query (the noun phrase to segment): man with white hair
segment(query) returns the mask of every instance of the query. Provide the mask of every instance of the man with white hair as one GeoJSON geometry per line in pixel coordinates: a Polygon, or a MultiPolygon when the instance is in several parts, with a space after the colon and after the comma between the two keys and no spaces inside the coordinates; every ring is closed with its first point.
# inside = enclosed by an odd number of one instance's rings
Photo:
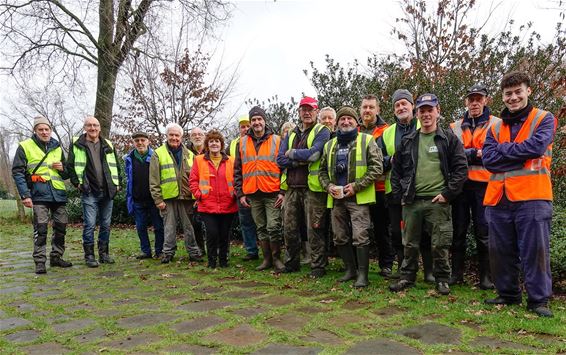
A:
{"type": "Polygon", "coordinates": [[[110,141],[100,136],[100,122],[93,116],[88,116],[84,122],[84,134],[73,139],[73,143],[69,151],[68,167],[71,183],[81,191],[81,200],[83,208],[83,247],[85,255],[85,262],[88,267],[99,267],[94,255],[94,231],[99,220],[98,250],[99,254],[99,262],[111,264],[115,262],[109,255],[109,247],[110,227],[113,205],[113,199],[119,190],[122,178],[115,149],[110,141]]]}
{"type": "Polygon", "coordinates": [[[189,175],[194,156],[182,143],[183,137],[183,128],[175,123],[169,123],[166,127],[167,142],[156,149],[150,160],[149,184],[151,195],[164,220],[164,242],[161,263],[165,264],[172,261],[177,247],[176,242],[176,235],[177,221],[181,224],[190,261],[201,261],[202,253],[196,242],[193,228],[190,221],[188,213],[192,199],[189,187],[189,175]]]}

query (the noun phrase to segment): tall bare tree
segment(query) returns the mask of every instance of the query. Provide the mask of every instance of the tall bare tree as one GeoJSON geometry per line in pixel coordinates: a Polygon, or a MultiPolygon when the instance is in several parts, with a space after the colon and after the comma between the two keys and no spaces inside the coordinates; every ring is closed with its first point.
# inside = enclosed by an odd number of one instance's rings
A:
{"type": "Polygon", "coordinates": [[[99,118],[103,134],[108,135],[112,122],[112,116],[117,78],[121,67],[132,52],[147,54],[143,48],[136,51],[135,47],[141,36],[152,33],[158,29],[148,25],[152,17],[158,17],[159,13],[177,5],[185,15],[185,21],[197,23],[206,31],[219,21],[226,19],[229,13],[229,5],[222,0],[179,0],[175,1],[159,0],[118,0],[80,1],[64,2],[60,0],[0,0],[0,48],[9,62],[3,69],[13,73],[21,69],[27,70],[34,68],[59,70],[65,81],[73,80],[80,76],[84,67],[95,67],[97,71],[97,85],[94,115],[99,118]]]}

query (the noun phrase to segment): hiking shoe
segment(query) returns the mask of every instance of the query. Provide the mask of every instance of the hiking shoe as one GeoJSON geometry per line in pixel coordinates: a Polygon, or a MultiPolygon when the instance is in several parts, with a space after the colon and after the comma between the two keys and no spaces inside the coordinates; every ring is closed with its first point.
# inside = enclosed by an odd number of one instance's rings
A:
{"type": "Polygon", "coordinates": [[[450,293],[450,289],[448,283],[449,282],[438,282],[436,285],[436,291],[442,295],[449,295],[450,293]]]}
{"type": "Polygon", "coordinates": [[[534,306],[530,307],[529,305],[528,310],[534,313],[540,317],[553,317],[553,314],[551,310],[549,309],[547,305],[543,304],[542,305],[534,306]]]}
{"type": "Polygon", "coordinates": [[[136,259],[140,260],[147,259],[151,259],[152,257],[152,255],[150,254],[142,253],[138,255],[137,254],[136,259]]]}
{"type": "Polygon", "coordinates": [[[391,278],[392,274],[393,274],[391,269],[386,267],[384,268],[382,268],[378,274],[388,279],[391,278]]]}
{"type": "Polygon", "coordinates": [[[35,273],[38,274],[46,274],[46,268],[45,263],[41,262],[37,262],[36,264],[35,262],[35,273]]]}
{"type": "Polygon", "coordinates": [[[286,266],[281,270],[281,273],[295,273],[300,271],[300,268],[294,268],[286,266]]]}
{"type": "Polygon", "coordinates": [[[64,268],[71,267],[72,265],[72,263],[64,260],[62,258],[58,257],[54,257],[50,258],[50,266],[53,267],[59,267],[64,268]]]}
{"type": "Polygon", "coordinates": [[[394,283],[390,284],[389,289],[393,292],[399,292],[406,289],[414,286],[414,283],[408,280],[402,279],[394,283]]]}
{"type": "Polygon", "coordinates": [[[248,261],[257,260],[259,259],[259,255],[257,254],[248,254],[241,259],[244,261],[248,261]]]}
{"type": "Polygon", "coordinates": [[[167,264],[171,262],[173,258],[171,255],[164,255],[161,259],[161,264],[167,264]]]}
{"type": "Polygon", "coordinates": [[[484,300],[484,303],[488,305],[516,305],[521,304],[521,300],[519,299],[514,300],[514,299],[505,298],[500,296],[497,297],[492,299],[488,299],[484,300]]]}
{"type": "Polygon", "coordinates": [[[310,273],[310,277],[313,278],[321,278],[326,275],[326,273],[325,269],[321,268],[315,268],[317,269],[312,269],[310,273]]]}

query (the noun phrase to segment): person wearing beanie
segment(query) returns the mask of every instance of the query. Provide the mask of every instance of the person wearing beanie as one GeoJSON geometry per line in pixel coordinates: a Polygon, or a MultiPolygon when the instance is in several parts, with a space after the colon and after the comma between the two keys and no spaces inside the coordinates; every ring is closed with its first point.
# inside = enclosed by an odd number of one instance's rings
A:
{"type": "Polygon", "coordinates": [[[109,256],[110,228],[114,198],[120,189],[122,181],[122,175],[115,148],[110,141],[100,136],[100,123],[96,117],[89,116],[85,118],[83,127],[85,132],[78,137],[74,137],[69,152],[69,158],[67,162],[71,182],[81,193],[81,200],[83,208],[83,247],[85,259],[85,264],[89,267],[99,267],[94,255],[94,237],[97,221],[99,225],[98,241],[99,263],[114,264],[114,259],[109,256]]]}
{"type": "Polygon", "coordinates": [[[417,116],[421,125],[417,130],[404,137],[400,149],[395,154],[391,177],[392,195],[400,197],[402,208],[404,258],[400,271],[400,279],[388,287],[393,292],[398,292],[413,286],[415,282],[418,269],[418,260],[423,229],[428,229],[431,236],[431,248],[433,259],[433,272],[436,284],[436,291],[442,295],[447,295],[451,292],[448,283],[451,274],[449,252],[452,241],[451,201],[461,193],[462,187],[467,178],[467,165],[463,147],[451,130],[442,128],[437,122],[440,115],[440,107],[438,99],[434,94],[423,94],[416,102],[417,116]]]}
{"type": "MultiPolygon", "coordinates": [[[[246,255],[241,259],[244,261],[259,260],[258,252],[256,227],[251,213],[251,209],[241,205],[238,199],[238,214],[235,223],[239,223],[244,247],[246,251],[246,255]]],[[[238,152],[237,148],[241,138],[247,135],[250,125],[249,115],[247,114],[240,117],[238,121],[239,125],[239,136],[231,141],[229,146],[226,150],[226,153],[230,156],[235,158],[238,152]]]]}
{"type": "MultiPolygon", "coordinates": [[[[403,262],[404,256],[404,248],[402,242],[401,222],[402,218],[402,208],[400,198],[391,194],[391,185],[390,180],[392,163],[395,152],[399,150],[403,137],[413,132],[421,125],[414,116],[414,101],[413,96],[407,89],[397,89],[392,96],[392,102],[395,119],[395,123],[385,129],[382,135],[377,139],[377,143],[383,154],[383,167],[385,174],[385,197],[391,229],[390,235],[392,248],[397,257],[397,273],[393,274],[389,277],[394,279],[399,278],[399,270],[403,262]]],[[[434,277],[432,271],[432,256],[430,252],[430,235],[423,231],[421,243],[421,255],[423,263],[425,281],[434,283],[434,277]]]]}
{"type": "Polygon", "coordinates": [[[282,142],[277,159],[278,166],[283,170],[287,187],[284,204],[284,233],[287,252],[285,272],[296,272],[300,270],[301,231],[306,223],[307,240],[302,249],[310,250],[310,256],[311,278],[322,278],[326,273],[325,269],[328,263],[324,230],[327,194],[320,184],[318,176],[321,155],[324,144],[330,139],[330,130],[325,126],[317,122],[318,110],[318,102],[312,97],[303,97],[299,104],[298,111],[301,123],[292,130],[282,142]]]}
{"type": "Polygon", "coordinates": [[[452,214],[454,234],[451,251],[452,265],[452,274],[449,281],[450,285],[464,283],[464,275],[468,229],[471,219],[472,221],[478,259],[479,289],[493,289],[494,285],[491,280],[488,247],[488,228],[485,218],[485,209],[483,202],[487,185],[491,175],[484,167],[482,161],[482,149],[489,127],[501,120],[493,115],[487,105],[489,98],[487,89],[482,84],[477,84],[468,89],[464,102],[467,110],[461,118],[450,124],[451,129],[463,145],[468,163],[468,179],[465,184],[462,192],[452,203],[452,214]]]}
{"type": "Polygon", "coordinates": [[[503,305],[520,304],[522,300],[520,274],[522,270],[527,297],[527,309],[542,317],[553,317],[549,304],[552,291],[549,243],[552,214],[552,201],[553,197],[551,176],[552,150],[554,136],[558,121],[551,113],[535,107],[528,101],[532,91],[528,74],[521,72],[512,72],[505,75],[501,82],[502,97],[505,108],[501,113],[501,120],[489,128],[483,147],[482,160],[484,167],[493,174],[489,180],[484,200],[489,233],[489,251],[492,276],[498,296],[492,299],[486,299],[485,303],[492,305],[503,305]]]}
{"type": "MultiPolygon", "coordinates": [[[[389,218],[387,209],[385,205],[385,174],[383,174],[375,181],[376,199],[376,204],[370,205],[370,209],[372,224],[372,232],[371,237],[373,246],[377,248],[378,262],[380,269],[379,274],[387,278],[392,275],[392,268],[395,257],[389,232],[389,218]]],[[[359,131],[365,133],[372,135],[376,140],[381,137],[385,129],[389,126],[380,116],[380,109],[378,97],[370,94],[363,97],[360,109],[360,114],[361,118],[360,122],[359,131]]]]}
{"type": "Polygon", "coordinates": [[[375,181],[382,173],[382,155],[371,135],[358,132],[357,125],[359,117],[357,112],[353,107],[343,106],[337,112],[337,135],[325,144],[320,166],[319,180],[324,190],[328,192],[327,207],[332,209],[331,213],[334,236],[334,242],[345,265],[346,273],[339,279],[340,283],[355,280],[354,287],[367,287],[369,283],[368,279],[369,261],[369,249],[370,239],[369,235],[370,215],[369,205],[375,203],[375,181]]]}
{"type": "Polygon", "coordinates": [[[282,234],[280,209],[284,199],[284,193],[281,189],[281,172],[276,160],[280,144],[280,138],[267,124],[268,117],[265,111],[259,106],[254,106],[249,110],[250,127],[246,135],[242,136],[236,147],[236,153],[234,165],[234,190],[241,206],[251,209],[252,216],[256,226],[256,230],[263,254],[263,262],[255,269],[261,271],[274,267],[276,272],[281,272],[286,268],[281,259],[282,234]]]}
{"type": "Polygon", "coordinates": [[[53,235],[51,242],[52,249],[49,256],[51,267],[69,267],[73,264],[62,259],[65,249],[66,226],[68,219],[66,207],[67,197],[64,180],[68,178],[68,173],[65,167],[65,158],[59,142],[52,137],[52,127],[49,121],[43,116],[34,117],[33,126],[33,133],[32,137],[20,142],[16,151],[12,166],[12,175],[24,206],[33,210],[34,247],[33,254],[36,274],[43,274],[47,272],[45,264],[47,259],[46,250],[49,220],[52,219],[53,235]]]}

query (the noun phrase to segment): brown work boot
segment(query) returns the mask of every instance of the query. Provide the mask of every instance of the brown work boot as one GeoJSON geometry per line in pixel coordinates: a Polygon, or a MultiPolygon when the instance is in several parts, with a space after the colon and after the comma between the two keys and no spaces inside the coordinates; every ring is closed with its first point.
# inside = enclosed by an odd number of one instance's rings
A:
{"type": "Polygon", "coordinates": [[[272,252],[270,246],[270,242],[267,240],[263,241],[260,241],[260,246],[262,250],[263,258],[263,262],[255,269],[258,271],[262,271],[271,268],[273,264],[272,259],[272,252]]]}

